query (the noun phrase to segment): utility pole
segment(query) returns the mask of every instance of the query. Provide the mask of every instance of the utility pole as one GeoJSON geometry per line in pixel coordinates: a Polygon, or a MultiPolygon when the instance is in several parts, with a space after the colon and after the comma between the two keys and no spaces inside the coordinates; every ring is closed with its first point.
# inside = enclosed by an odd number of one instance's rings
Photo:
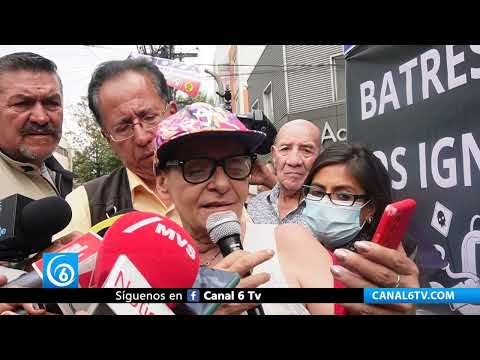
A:
{"type": "MultiPolygon", "coordinates": [[[[137,49],[140,54],[148,55],[153,57],[157,57],[164,58],[172,60],[177,59],[182,62],[184,58],[193,57],[197,57],[199,53],[193,53],[175,52],[175,45],[137,45],[137,49]]],[[[173,98],[175,101],[176,95],[176,89],[173,89],[173,98]]]]}
{"type": "Polygon", "coordinates": [[[170,59],[170,60],[179,59],[180,62],[182,62],[184,58],[193,57],[197,57],[198,53],[175,52],[175,45],[137,45],[137,49],[139,53],[150,56],[154,57],[158,57],[170,59]]]}

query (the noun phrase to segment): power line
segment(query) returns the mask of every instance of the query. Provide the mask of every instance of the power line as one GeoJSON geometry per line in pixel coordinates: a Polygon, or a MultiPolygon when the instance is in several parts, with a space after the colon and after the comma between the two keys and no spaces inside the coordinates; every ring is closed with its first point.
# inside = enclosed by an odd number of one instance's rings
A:
{"type": "MultiPolygon", "coordinates": [[[[285,70],[283,65],[261,65],[267,67],[277,67],[280,69],[264,70],[254,70],[250,72],[246,73],[234,72],[226,72],[218,75],[221,77],[237,77],[244,76],[259,75],[281,73],[290,73],[299,71],[303,71],[320,70],[330,68],[344,68],[344,65],[336,64],[314,64],[316,65],[308,64],[291,64],[286,66],[287,68],[285,70]],[[298,66],[294,69],[293,66],[298,66]]],[[[210,77],[202,77],[202,79],[207,79],[210,77]]],[[[251,66],[249,65],[238,65],[241,66],[251,66]]]]}
{"type": "MultiPolygon", "coordinates": [[[[230,66],[247,67],[276,67],[283,68],[284,66],[289,67],[344,67],[344,65],[340,64],[325,63],[311,64],[301,64],[303,63],[295,64],[288,64],[284,65],[272,64],[205,64],[200,63],[198,64],[191,64],[199,66],[225,67],[230,66]]],[[[120,49],[102,45],[86,45],[86,47],[95,47],[112,50],[119,51],[125,51],[125,49],[120,49]]],[[[130,51],[134,51],[133,49],[130,51]]]]}
{"type": "MultiPolygon", "coordinates": [[[[234,77],[247,76],[256,75],[275,74],[288,73],[305,72],[307,71],[326,70],[326,67],[321,68],[317,67],[318,68],[305,68],[289,69],[285,70],[283,69],[279,70],[265,71],[254,71],[247,73],[232,73],[218,74],[219,77],[224,78],[234,77]]],[[[210,77],[202,76],[200,79],[213,79],[210,77]]]]}
{"type": "Polygon", "coordinates": [[[295,66],[298,67],[334,67],[336,66],[343,67],[345,66],[340,64],[324,63],[319,63],[317,64],[288,64],[284,65],[272,64],[256,64],[252,65],[242,64],[195,64],[193,65],[203,66],[224,67],[230,66],[259,67],[281,67],[283,68],[284,66],[289,67],[295,66]]]}

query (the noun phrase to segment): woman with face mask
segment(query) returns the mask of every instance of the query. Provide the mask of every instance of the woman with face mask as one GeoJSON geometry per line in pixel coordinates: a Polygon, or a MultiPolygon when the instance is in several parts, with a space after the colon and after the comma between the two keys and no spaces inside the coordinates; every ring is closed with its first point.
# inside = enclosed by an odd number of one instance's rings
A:
{"type": "Polygon", "coordinates": [[[355,249],[353,245],[358,240],[370,241],[386,206],[392,202],[390,177],[384,166],[377,157],[365,147],[346,143],[335,143],[324,149],[313,165],[303,190],[306,201],[306,207],[304,211],[305,220],[312,231],[327,249],[332,250],[339,248],[355,249]]]}
{"type": "MultiPolygon", "coordinates": [[[[335,287],[373,287],[389,278],[387,287],[419,287],[418,268],[406,255],[402,245],[395,249],[388,249],[370,241],[373,236],[385,208],[392,201],[391,182],[388,172],[378,158],[369,150],[363,146],[344,143],[335,143],[325,148],[315,161],[303,187],[306,204],[303,214],[304,220],[317,239],[331,253],[333,262],[332,271],[335,287]]],[[[339,313],[375,314],[402,313],[414,313],[416,307],[412,304],[394,304],[374,307],[366,304],[345,304],[338,308],[339,313]]]]}

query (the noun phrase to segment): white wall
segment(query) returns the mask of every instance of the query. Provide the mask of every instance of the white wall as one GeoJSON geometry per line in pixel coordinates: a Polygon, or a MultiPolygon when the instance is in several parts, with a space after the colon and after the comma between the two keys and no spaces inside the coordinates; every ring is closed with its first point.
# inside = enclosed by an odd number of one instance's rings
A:
{"type": "Polygon", "coordinates": [[[66,150],[67,151],[67,155],[66,157],[64,153],[60,153],[57,148],[54,153],[54,156],[60,163],[65,169],[72,171],[73,165],[72,160],[73,162],[73,150],[72,150],[70,145],[64,136],[60,141],[59,146],[66,150]]]}
{"type": "MultiPolygon", "coordinates": [[[[247,86],[247,81],[249,77],[265,48],[265,45],[237,45],[237,64],[242,65],[253,65],[251,66],[240,66],[233,70],[236,73],[242,74],[237,77],[238,89],[241,96],[239,96],[239,109],[243,109],[244,105],[243,102],[243,91],[247,86]]],[[[224,87],[229,78],[221,75],[227,75],[229,72],[229,67],[224,68],[217,65],[229,63],[229,50],[231,45],[217,45],[215,50],[214,63],[214,72],[218,74],[222,79],[224,87]]],[[[218,95],[214,97],[217,105],[220,103],[218,95]]],[[[219,90],[215,83],[215,91],[219,90]]]]}
{"type": "MultiPolygon", "coordinates": [[[[258,61],[263,52],[265,48],[265,45],[237,45],[237,64],[242,65],[254,65],[252,66],[239,66],[237,72],[243,75],[238,76],[238,81],[240,94],[243,94],[243,90],[247,87],[247,81],[250,75],[258,61]]],[[[243,96],[240,96],[239,108],[243,110],[244,104],[243,96]]]]}
{"type": "MultiPolygon", "coordinates": [[[[229,64],[229,56],[228,52],[229,52],[230,45],[217,45],[215,50],[214,63],[214,67],[213,71],[220,76],[223,82],[224,88],[226,83],[226,78],[221,75],[228,74],[228,67],[222,67],[218,65],[223,64],[229,64]]],[[[215,101],[215,104],[218,105],[220,104],[220,98],[216,93],[214,97],[215,101]]],[[[215,92],[219,91],[218,90],[218,86],[215,82],[215,92]]]]}

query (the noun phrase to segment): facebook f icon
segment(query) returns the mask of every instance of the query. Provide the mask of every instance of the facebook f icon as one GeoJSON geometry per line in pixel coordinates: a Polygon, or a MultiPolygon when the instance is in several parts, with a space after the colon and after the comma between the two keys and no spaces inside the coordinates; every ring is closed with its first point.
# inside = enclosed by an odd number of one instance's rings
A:
{"type": "Polygon", "coordinates": [[[187,290],[187,301],[190,302],[199,302],[199,296],[200,294],[198,289],[191,289],[187,290]]]}

